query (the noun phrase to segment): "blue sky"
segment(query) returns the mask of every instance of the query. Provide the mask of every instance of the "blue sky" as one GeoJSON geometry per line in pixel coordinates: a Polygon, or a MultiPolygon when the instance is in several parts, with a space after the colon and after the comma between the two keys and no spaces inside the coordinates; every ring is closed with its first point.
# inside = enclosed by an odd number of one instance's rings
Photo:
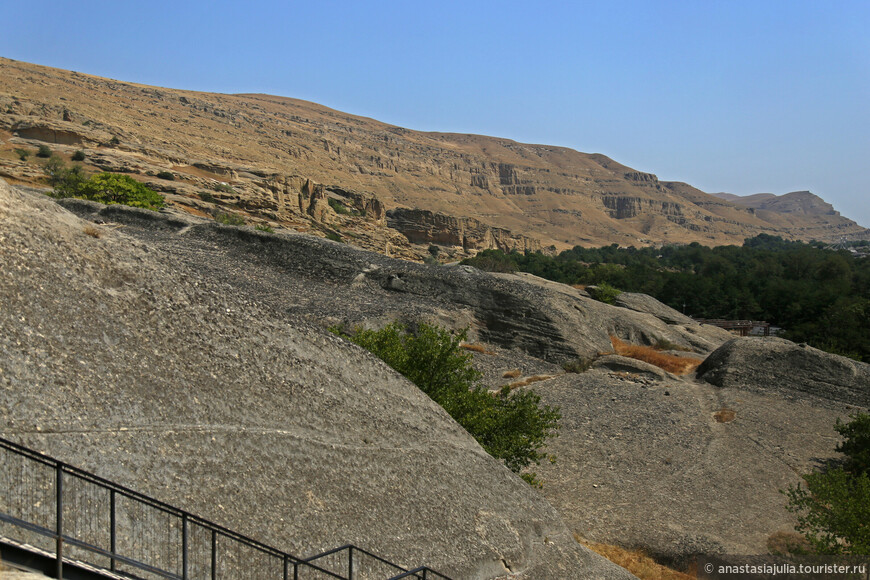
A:
{"type": "Polygon", "coordinates": [[[351,1],[144,2],[76,0],[6,5],[0,56],[151,85],[219,92],[264,92],[314,101],[337,109],[413,129],[485,134],[600,153],[665,180],[685,181],[708,192],[777,193],[808,189],[828,200],[843,214],[870,228],[870,60],[870,1],[817,1],[714,0],[573,2],[449,1],[351,1]]]}

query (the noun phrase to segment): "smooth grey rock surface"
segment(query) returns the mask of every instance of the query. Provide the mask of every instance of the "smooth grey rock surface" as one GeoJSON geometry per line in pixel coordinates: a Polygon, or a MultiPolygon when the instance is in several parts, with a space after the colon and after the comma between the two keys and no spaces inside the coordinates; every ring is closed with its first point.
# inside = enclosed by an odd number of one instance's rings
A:
{"type": "Polygon", "coordinates": [[[60,203],[84,217],[121,223],[135,237],[169,250],[192,268],[233,287],[279,313],[295,312],[314,321],[378,327],[396,319],[414,324],[424,319],[454,328],[470,327],[472,337],[509,350],[518,350],[556,364],[578,357],[590,358],[611,349],[610,334],[636,343],[651,344],[663,338],[701,353],[710,352],[732,336],[718,328],[693,324],[668,324],[650,314],[597,302],[580,290],[528,275],[489,274],[466,266],[425,265],[392,259],[346,245],[304,235],[272,235],[246,228],[223,227],[207,220],[180,221],[176,216],[157,218],[116,206],[103,206],[79,200],[64,200],[60,203]]]}
{"type": "MultiPolygon", "coordinates": [[[[555,510],[533,489],[485,453],[473,439],[415,387],[366,352],[301,319],[292,287],[274,292],[269,302],[229,285],[179,258],[186,234],[200,227],[138,211],[108,207],[103,219],[119,211],[129,225],[86,223],[48,198],[15,191],[0,180],[0,384],[0,435],[155,497],[297,555],[306,556],[351,542],[405,566],[427,565],[459,578],[494,578],[512,572],[512,578],[629,578],[628,573],[577,544],[555,510]],[[128,234],[139,222],[171,234],[175,244],[158,244],[128,234]],[[87,234],[86,226],[97,229],[98,238],[87,234]]],[[[324,279],[348,282],[370,264],[368,256],[356,251],[357,262],[337,262],[324,279]]],[[[256,286],[258,271],[241,262],[215,261],[211,267],[256,286]]],[[[320,266],[289,253],[282,254],[288,279],[320,266]]],[[[262,243],[254,233],[232,230],[241,245],[262,243]]],[[[208,231],[207,227],[195,252],[210,253],[208,231]]],[[[329,244],[318,246],[328,256],[329,244]]]]}
{"type": "Polygon", "coordinates": [[[613,354],[597,358],[592,365],[595,368],[601,368],[612,371],[633,374],[646,375],[660,380],[665,378],[668,373],[660,368],[645,362],[635,359],[613,354]]]}
{"type": "Polygon", "coordinates": [[[616,305],[636,311],[651,314],[657,318],[668,324],[674,324],[689,325],[696,324],[691,318],[668,306],[662,303],[651,296],[645,294],[626,292],[621,292],[615,299],[616,305]]]}
{"type": "Polygon", "coordinates": [[[723,345],[709,356],[697,371],[698,377],[716,386],[751,390],[775,394],[788,399],[811,399],[815,402],[826,405],[832,402],[870,408],[870,365],[776,337],[759,338],[735,338],[723,345]]]}
{"type": "Polygon", "coordinates": [[[557,463],[544,462],[534,470],[543,481],[542,493],[558,508],[570,529],[589,540],[641,548],[667,562],[683,567],[695,553],[767,554],[767,540],[772,533],[793,531],[794,519],[785,509],[786,499],[779,490],[801,482],[800,474],[811,472],[833,456],[839,438],[833,428],[836,418],[845,418],[856,409],[845,404],[820,408],[804,400],[786,400],[776,394],[718,387],[689,379],[655,378],[598,368],[579,374],[568,374],[532,385],[547,404],[560,406],[563,418],[561,434],[548,447],[557,463]],[[716,413],[726,408],[737,413],[731,422],[718,423],[716,413]]]}
{"type": "MultiPolygon", "coordinates": [[[[610,333],[637,345],[663,338],[706,354],[734,338],[723,329],[681,321],[646,299],[635,301],[638,311],[593,301],[581,291],[529,275],[491,275],[466,266],[438,267],[397,261],[340,244],[300,235],[272,235],[245,228],[224,227],[197,219],[68,200],[61,203],[105,229],[141,258],[130,270],[138,272],[138,264],[159,264],[185,292],[148,291],[143,303],[191,291],[192,306],[214,304],[208,315],[184,318],[181,329],[158,309],[152,320],[182,338],[168,346],[155,344],[160,355],[182,358],[178,345],[193,344],[227,362],[213,372],[220,382],[237,365],[258,364],[272,348],[270,327],[286,325],[332,344],[317,328],[336,323],[374,327],[399,319],[412,325],[424,320],[456,328],[470,326],[470,338],[496,354],[475,354],[475,363],[490,388],[535,375],[557,375],[530,385],[547,403],[561,405],[564,429],[550,447],[558,461],[535,468],[545,481],[543,493],[560,512],[570,531],[593,540],[642,547],[676,562],[700,551],[765,552],[767,536],[794,525],[779,491],[832,456],[838,439],[832,425],[861,407],[835,399],[826,401],[801,389],[804,373],[790,370],[776,361],[798,345],[757,358],[753,351],[766,352],[767,340],[747,339],[739,357],[710,357],[711,377],[722,374],[722,386],[659,372],[643,363],[611,355],[610,333]],[[596,368],[582,374],[561,374],[558,362],[578,356],[597,359],[596,368]],[[226,337],[235,347],[212,348],[198,335],[226,337]],[[725,407],[736,412],[735,421],[718,424],[714,414],[725,407]],[[780,390],[767,368],[788,379],[789,389],[780,390]],[[212,328],[212,311],[224,321],[212,328]]],[[[326,346],[299,359],[312,367],[345,358],[326,346]]],[[[98,345],[116,341],[117,312],[92,343],[98,345]]],[[[321,422],[313,415],[318,436],[343,414],[330,406],[321,422]]],[[[121,280],[105,292],[122,292],[137,286],[123,277],[100,274],[96,279],[121,280]]],[[[852,363],[834,357],[830,371],[835,376],[852,363]]],[[[473,493],[485,498],[491,485],[484,479],[473,493]]],[[[83,248],[102,248],[91,238],[72,245],[83,248]]],[[[284,359],[277,356],[264,373],[284,366],[284,359]]],[[[367,381],[374,375],[363,369],[354,380],[367,381]]],[[[147,358],[127,365],[133,369],[152,361],[147,358]]],[[[456,472],[470,478],[472,466],[456,472]]],[[[367,408],[352,396],[346,401],[367,408]]],[[[363,391],[384,398],[380,391],[363,391]]]]}

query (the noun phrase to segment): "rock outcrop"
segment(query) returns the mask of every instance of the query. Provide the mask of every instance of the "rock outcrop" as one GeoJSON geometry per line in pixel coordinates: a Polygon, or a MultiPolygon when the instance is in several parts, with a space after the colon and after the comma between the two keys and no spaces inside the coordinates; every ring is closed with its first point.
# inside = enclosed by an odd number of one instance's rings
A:
{"type": "Polygon", "coordinates": [[[470,325],[473,336],[506,349],[517,349],[556,364],[576,357],[589,358],[611,348],[610,334],[635,343],[652,344],[662,338],[700,353],[710,352],[733,336],[721,329],[682,320],[672,325],[656,315],[671,310],[651,297],[635,311],[598,302],[582,291],[526,274],[489,274],[468,266],[432,266],[391,259],[341,244],[336,244],[305,236],[269,236],[246,229],[221,227],[200,219],[156,224],[120,206],[104,206],[79,200],[63,200],[62,204],[83,216],[122,223],[140,229],[141,235],[185,258],[193,268],[208,268],[208,275],[230,285],[263,304],[270,304],[278,313],[293,309],[321,322],[376,326],[397,319],[411,323],[425,319],[459,329],[470,325]],[[277,297],[285,292],[294,298],[289,304],[277,297]],[[203,252],[211,252],[216,260],[203,261],[203,252]],[[247,283],[252,276],[262,281],[259,285],[247,283]],[[345,288],[343,296],[336,288],[345,288]]]}
{"type": "MultiPolygon", "coordinates": [[[[693,319],[667,306],[649,295],[637,293],[626,292],[622,292],[615,298],[615,304],[624,308],[635,311],[651,314],[666,323],[671,324],[692,325],[696,324],[693,319]]],[[[720,333],[720,336],[725,337],[725,333],[720,333]]]]}
{"type": "MultiPolygon", "coordinates": [[[[127,226],[87,223],[44,196],[14,191],[0,181],[0,297],[0,434],[301,556],[351,542],[406,565],[424,563],[458,578],[493,578],[511,573],[511,578],[629,578],[627,573],[578,545],[551,506],[530,487],[488,455],[429,398],[369,354],[286,311],[297,297],[280,289],[273,298],[285,306],[282,314],[184,262],[168,247],[126,234],[146,227],[184,244],[186,223],[143,210],[111,206],[104,216],[127,215],[127,226]]],[[[260,250],[269,252],[269,237],[263,234],[260,250]]],[[[247,271],[247,284],[255,284],[255,268],[247,271]]]]}
{"type": "Polygon", "coordinates": [[[833,403],[865,407],[870,407],[870,365],[821,351],[805,344],[797,344],[777,337],[767,337],[753,340],[734,338],[712,353],[698,369],[698,377],[717,387],[752,390],[765,393],[773,393],[788,399],[810,398],[817,404],[823,405],[833,403]]]}
{"type": "Polygon", "coordinates": [[[512,233],[507,229],[489,226],[473,218],[466,218],[417,209],[397,208],[387,212],[387,225],[401,233],[414,244],[432,244],[461,247],[464,251],[496,249],[506,252],[517,251],[523,252],[528,251],[534,252],[543,250],[540,240],[512,233]]]}
{"type": "Polygon", "coordinates": [[[815,405],[761,389],[723,388],[672,376],[661,376],[634,363],[621,365],[611,357],[603,357],[596,367],[581,374],[568,374],[532,385],[546,403],[560,406],[563,415],[561,434],[547,448],[556,458],[556,464],[544,462],[534,470],[543,481],[542,493],[559,510],[569,527],[589,540],[640,548],[682,568],[698,553],[766,554],[770,537],[779,532],[793,533],[794,518],[785,508],[787,498],[779,491],[802,482],[800,474],[811,472],[833,456],[838,434],[832,429],[837,419],[845,419],[857,408],[841,404],[815,405]]]}

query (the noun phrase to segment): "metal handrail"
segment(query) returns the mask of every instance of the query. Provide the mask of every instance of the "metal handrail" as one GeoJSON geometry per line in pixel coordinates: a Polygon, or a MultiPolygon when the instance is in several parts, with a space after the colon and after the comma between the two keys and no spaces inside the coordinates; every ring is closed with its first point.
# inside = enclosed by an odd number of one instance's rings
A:
{"type": "MultiPolygon", "coordinates": [[[[64,552],[66,546],[83,550],[110,560],[108,571],[116,572],[118,565],[126,565],[163,578],[185,580],[190,579],[191,533],[193,525],[210,535],[210,564],[204,567],[211,570],[211,580],[216,580],[219,563],[217,545],[218,537],[229,541],[233,544],[249,549],[283,565],[283,580],[298,579],[300,572],[316,573],[321,577],[349,580],[359,577],[354,572],[354,556],[363,556],[392,569],[391,578],[448,578],[425,567],[410,571],[356,546],[349,544],[304,559],[294,556],[161,501],[13,442],[0,438],[0,449],[45,466],[53,471],[53,476],[43,477],[42,490],[49,489],[53,484],[55,516],[53,529],[0,510],[0,521],[55,540],[56,578],[63,579],[64,552]],[[115,543],[121,526],[116,519],[118,498],[132,500],[133,504],[155,510],[173,519],[166,527],[171,531],[173,524],[180,525],[181,543],[180,572],[167,570],[158,563],[144,562],[130,554],[121,553],[115,543]],[[82,481],[109,494],[109,546],[99,546],[97,542],[78,537],[64,529],[64,485],[67,479],[71,483],[82,481]],[[347,550],[347,574],[326,569],[313,562],[347,550]]],[[[149,530],[125,529],[131,536],[149,530]]],[[[179,548],[167,539],[170,548],[179,548]]],[[[4,486],[3,493],[10,493],[8,486],[4,486]]],[[[104,569],[99,563],[87,562],[104,569]]],[[[134,527],[137,523],[131,519],[130,526],[134,527]]]]}

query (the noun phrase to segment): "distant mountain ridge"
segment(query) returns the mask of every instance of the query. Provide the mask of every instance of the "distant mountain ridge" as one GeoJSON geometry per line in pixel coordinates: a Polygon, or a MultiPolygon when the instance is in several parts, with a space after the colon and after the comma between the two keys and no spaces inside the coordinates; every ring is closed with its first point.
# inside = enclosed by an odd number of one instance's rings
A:
{"type": "Polygon", "coordinates": [[[818,196],[808,191],[797,191],[778,196],[770,193],[762,193],[746,196],[741,196],[725,193],[718,193],[710,194],[735,204],[759,210],[765,210],[788,214],[840,216],[833,206],[818,196]]]}
{"type": "Polygon", "coordinates": [[[428,244],[451,240],[450,251],[460,255],[488,247],[561,249],[578,245],[640,245],[699,242],[708,245],[732,244],[761,233],[806,240],[865,239],[870,231],[833,211],[795,211],[805,202],[772,204],[757,208],[702,192],[686,183],[660,181],[656,175],[638,171],[600,154],[588,154],[561,147],[524,144],[505,139],[475,135],[417,132],[290,98],[251,94],[229,95],[149,87],[0,58],[0,174],[16,182],[35,183],[42,177],[34,161],[20,162],[13,149],[47,142],[65,156],[83,148],[88,168],[121,171],[136,175],[166,193],[171,204],[195,214],[215,210],[206,199],[217,199],[221,210],[241,213],[250,224],[260,221],[326,235],[339,235],[364,247],[394,255],[421,258],[428,244]],[[422,210],[403,214],[425,217],[427,223],[384,219],[388,209],[422,210]],[[153,178],[162,171],[172,172],[176,179],[170,184],[153,178]],[[352,211],[336,210],[336,201],[352,211]]]}

